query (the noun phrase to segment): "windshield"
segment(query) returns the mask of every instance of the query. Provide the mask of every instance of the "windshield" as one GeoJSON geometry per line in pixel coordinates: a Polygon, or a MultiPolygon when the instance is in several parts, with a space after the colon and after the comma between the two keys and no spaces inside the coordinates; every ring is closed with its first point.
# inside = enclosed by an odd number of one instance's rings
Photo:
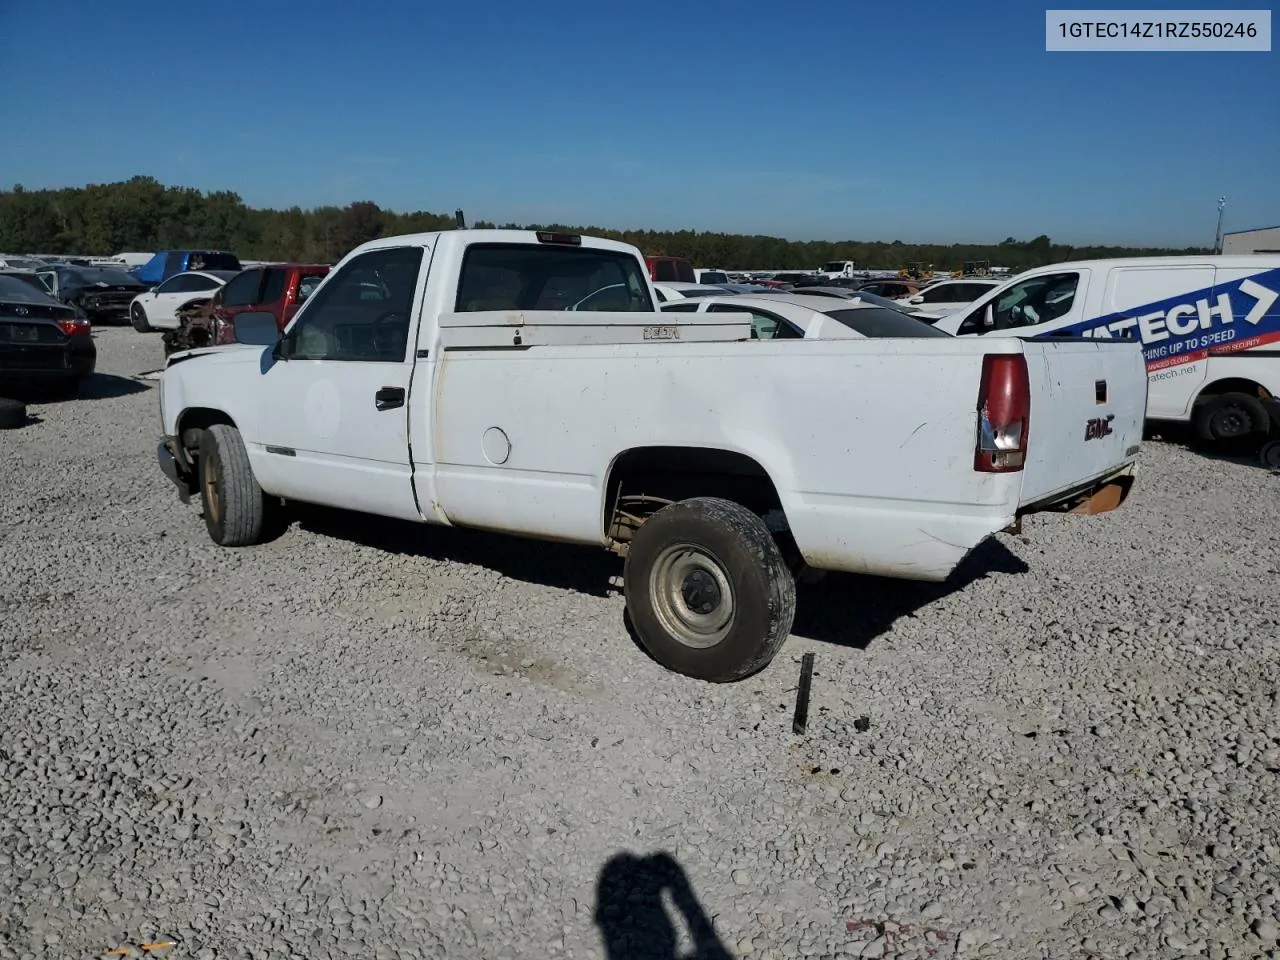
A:
{"type": "Polygon", "coordinates": [[[703,271],[700,283],[717,285],[730,282],[726,273],[714,271],[703,271]]]}
{"type": "Polygon", "coordinates": [[[27,258],[17,258],[12,257],[3,259],[7,268],[12,269],[37,270],[45,267],[45,263],[38,260],[27,258]]]}
{"type": "Polygon", "coordinates": [[[109,268],[79,268],[74,270],[68,270],[67,273],[73,281],[87,285],[92,284],[124,285],[135,286],[140,285],[134,277],[123,271],[109,268]]]}
{"type": "Polygon", "coordinates": [[[0,274],[0,300],[6,300],[30,303],[45,303],[50,301],[46,291],[34,275],[26,276],[17,276],[0,274]]]}
{"type": "Polygon", "coordinates": [[[845,261],[832,261],[823,265],[822,272],[835,273],[843,272],[845,268],[845,261]]]}
{"type": "Polygon", "coordinates": [[[862,335],[871,338],[904,338],[949,337],[950,335],[901,312],[875,307],[827,310],[828,315],[862,335]]]}

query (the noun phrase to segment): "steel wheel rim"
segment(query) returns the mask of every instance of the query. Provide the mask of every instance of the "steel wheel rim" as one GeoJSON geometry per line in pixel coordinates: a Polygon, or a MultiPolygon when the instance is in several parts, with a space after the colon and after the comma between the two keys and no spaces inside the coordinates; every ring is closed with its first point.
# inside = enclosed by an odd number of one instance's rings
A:
{"type": "Polygon", "coordinates": [[[720,643],[732,628],[736,606],[736,599],[726,571],[717,559],[703,549],[692,544],[678,543],[667,547],[661,552],[652,567],[649,586],[655,612],[667,633],[686,646],[697,649],[704,649],[720,643]]]}
{"type": "Polygon", "coordinates": [[[1219,436],[1228,437],[1239,436],[1249,432],[1250,419],[1243,409],[1237,406],[1228,406],[1220,410],[1214,418],[1214,427],[1219,436]]]}
{"type": "Polygon", "coordinates": [[[217,459],[206,455],[206,460],[204,466],[204,480],[205,496],[210,520],[215,523],[219,521],[220,511],[220,501],[218,487],[219,474],[217,459]]]}

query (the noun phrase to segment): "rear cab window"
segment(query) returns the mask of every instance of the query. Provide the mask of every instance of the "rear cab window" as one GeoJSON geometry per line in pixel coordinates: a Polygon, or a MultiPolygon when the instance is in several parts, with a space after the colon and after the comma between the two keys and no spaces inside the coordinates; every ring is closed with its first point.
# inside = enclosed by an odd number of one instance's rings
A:
{"type": "Polygon", "coordinates": [[[866,307],[828,311],[827,315],[867,338],[949,338],[951,335],[899,311],[878,307],[866,307]]]}
{"type": "Polygon", "coordinates": [[[477,243],[468,247],[464,255],[455,305],[456,313],[495,310],[568,310],[634,312],[655,312],[645,271],[639,260],[625,252],[592,248],[526,244],[477,243]]]}

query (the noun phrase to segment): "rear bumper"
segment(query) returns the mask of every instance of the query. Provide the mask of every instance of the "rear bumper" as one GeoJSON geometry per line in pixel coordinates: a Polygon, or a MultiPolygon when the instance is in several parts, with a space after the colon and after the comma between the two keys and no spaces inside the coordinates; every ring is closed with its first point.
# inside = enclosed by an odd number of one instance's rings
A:
{"type": "Polygon", "coordinates": [[[6,380],[43,381],[78,379],[93,374],[96,364],[96,347],[91,338],[86,336],[74,338],[62,343],[46,344],[19,344],[7,343],[0,346],[0,371],[6,380]]]}
{"type": "Polygon", "coordinates": [[[1068,490],[1054,494],[1041,500],[1020,507],[1015,516],[1020,520],[1023,516],[1044,512],[1066,512],[1079,515],[1096,515],[1117,509],[1128,499],[1136,478],[1137,464],[1132,461],[1102,476],[1094,478],[1068,490]]]}
{"type": "Polygon", "coordinates": [[[189,468],[174,455],[177,447],[175,438],[167,437],[156,447],[156,453],[159,466],[164,475],[170,479],[178,489],[180,499],[185,504],[190,502],[192,474],[189,468]]]}

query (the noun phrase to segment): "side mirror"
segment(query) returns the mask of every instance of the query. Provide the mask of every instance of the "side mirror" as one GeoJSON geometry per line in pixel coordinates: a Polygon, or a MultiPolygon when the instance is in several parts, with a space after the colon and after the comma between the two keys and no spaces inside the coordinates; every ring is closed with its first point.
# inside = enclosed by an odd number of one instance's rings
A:
{"type": "Polygon", "coordinates": [[[259,346],[274,346],[280,341],[280,329],[273,314],[265,312],[245,312],[234,317],[232,321],[235,339],[237,343],[259,346]]]}
{"type": "Polygon", "coordinates": [[[924,303],[924,298],[920,295],[916,295],[918,296],[911,297],[908,302],[912,304],[918,305],[924,303]]]}

